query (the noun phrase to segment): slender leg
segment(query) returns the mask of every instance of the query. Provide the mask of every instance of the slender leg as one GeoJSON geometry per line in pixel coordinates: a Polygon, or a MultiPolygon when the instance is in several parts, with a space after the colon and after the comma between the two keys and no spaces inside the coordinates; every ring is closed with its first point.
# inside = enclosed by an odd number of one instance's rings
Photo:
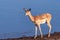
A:
{"type": "Polygon", "coordinates": [[[39,25],[39,29],[41,36],[42,39],[43,37],[42,31],[40,26],[39,25]]]}
{"type": "Polygon", "coordinates": [[[35,33],[34,40],[37,36],[37,27],[35,27],[35,33]]]}
{"type": "Polygon", "coordinates": [[[49,32],[48,37],[50,37],[51,28],[51,24],[49,23],[47,24],[49,28],[49,32]]]}

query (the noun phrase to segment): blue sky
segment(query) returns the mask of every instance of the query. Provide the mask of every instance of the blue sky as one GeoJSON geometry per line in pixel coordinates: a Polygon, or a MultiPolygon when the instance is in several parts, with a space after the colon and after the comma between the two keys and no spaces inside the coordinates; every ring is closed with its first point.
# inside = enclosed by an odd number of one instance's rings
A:
{"type": "MultiPolygon", "coordinates": [[[[48,12],[52,14],[52,18],[51,22],[52,26],[52,32],[56,32],[54,31],[60,32],[60,18],[59,20],[60,16],[60,0],[0,0],[0,34],[6,33],[10,33],[14,32],[18,33],[27,32],[30,30],[32,30],[33,32],[32,31],[31,36],[34,32],[34,29],[35,25],[31,22],[27,16],[25,16],[25,12],[24,12],[23,8],[31,8],[31,11],[32,15],[35,15],[33,16],[37,15],[48,12]]],[[[43,33],[48,33],[48,28],[46,24],[45,24],[41,25],[41,26],[43,33]]]]}

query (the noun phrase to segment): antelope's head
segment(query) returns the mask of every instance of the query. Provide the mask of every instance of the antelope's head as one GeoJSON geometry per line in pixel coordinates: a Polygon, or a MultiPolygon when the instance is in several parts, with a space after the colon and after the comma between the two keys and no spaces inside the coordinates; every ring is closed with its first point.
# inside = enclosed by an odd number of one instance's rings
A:
{"type": "Polygon", "coordinates": [[[24,15],[29,15],[31,10],[31,9],[32,8],[28,9],[23,8],[23,10],[24,10],[26,14],[24,15]]]}

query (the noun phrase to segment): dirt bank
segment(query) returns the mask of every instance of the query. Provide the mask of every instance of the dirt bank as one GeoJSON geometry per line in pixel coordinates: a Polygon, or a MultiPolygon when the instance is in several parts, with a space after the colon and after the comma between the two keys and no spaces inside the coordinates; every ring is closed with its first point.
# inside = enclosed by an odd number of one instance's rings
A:
{"type": "Polygon", "coordinates": [[[35,39],[32,37],[27,37],[15,38],[3,39],[0,40],[60,40],[60,32],[54,32],[53,35],[52,33],[50,38],[47,37],[47,34],[43,36],[45,37],[41,38],[40,39],[40,35],[35,39]]]}

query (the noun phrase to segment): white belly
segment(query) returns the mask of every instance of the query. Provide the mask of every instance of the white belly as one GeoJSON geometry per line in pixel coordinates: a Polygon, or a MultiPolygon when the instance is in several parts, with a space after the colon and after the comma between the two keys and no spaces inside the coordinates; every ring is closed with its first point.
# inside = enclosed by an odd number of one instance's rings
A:
{"type": "Polygon", "coordinates": [[[44,20],[40,20],[41,24],[42,24],[46,23],[46,19],[42,19],[44,20]]]}
{"type": "Polygon", "coordinates": [[[37,24],[42,24],[46,23],[46,19],[41,19],[43,20],[38,19],[36,22],[36,24],[39,23],[37,24]]]}

